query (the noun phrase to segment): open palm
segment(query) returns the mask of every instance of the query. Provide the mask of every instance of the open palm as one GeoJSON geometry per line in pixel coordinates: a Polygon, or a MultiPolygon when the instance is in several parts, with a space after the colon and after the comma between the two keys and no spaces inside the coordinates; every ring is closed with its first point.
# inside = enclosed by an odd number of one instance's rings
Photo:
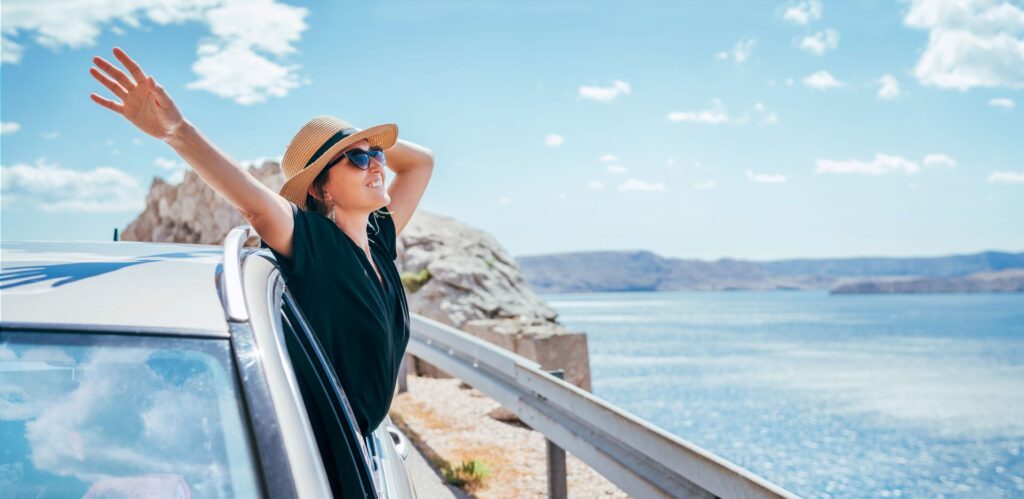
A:
{"type": "Polygon", "coordinates": [[[90,74],[122,100],[122,104],[102,97],[95,93],[90,94],[93,101],[120,114],[145,133],[161,140],[167,140],[171,135],[183,122],[183,117],[162,86],[157,83],[153,77],[145,74],[137,63],[118,47],[113,47],[114,56],[130,71],[131,78],[117,67],[97,55],[92,61],[107,73],[105,74],[94,67],[90,67],[90,74]]]}

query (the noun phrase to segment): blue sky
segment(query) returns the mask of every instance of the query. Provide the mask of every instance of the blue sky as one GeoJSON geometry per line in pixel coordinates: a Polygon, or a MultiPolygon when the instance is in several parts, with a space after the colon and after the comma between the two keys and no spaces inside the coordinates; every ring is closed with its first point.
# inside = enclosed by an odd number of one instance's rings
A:
{"type": "Polygon", "coordinates": [[[90,101],[89,93],[114,97],[87,73],[95,54],[117,63],[110,48],[121,46],[163,85],[191,123],[241,164],[280,156],[297,129],[312,116],[329,113],[361,126],[397,122],[402,137],[434,150],[435,174],[419,208],[456,218],[493,234],[514,256],[571,251],[642,249],[677,258],[756,258],[929,255],[1024,248],[1024,5],[1020,2],[767,1],[763,2],[312,2],[138,1],[129,6],[5,0],[2,6],[2,239],[108,240],[138,214],[153,176],[177,178],[185,166],[168,146],[140,132],[120,116],[90,101]]]}

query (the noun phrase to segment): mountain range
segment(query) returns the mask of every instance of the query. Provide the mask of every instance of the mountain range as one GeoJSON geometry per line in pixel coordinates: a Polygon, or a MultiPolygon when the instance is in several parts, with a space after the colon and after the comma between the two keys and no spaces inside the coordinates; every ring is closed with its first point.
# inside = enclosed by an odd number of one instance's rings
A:
{"type": "Polygon", "coordinates": [[[516,259],[527,282],[536,291],[542,293],[621,291],[830,289],[848,293],[901,292],[998,291],[1024,291],[1024,274],[1017,272],[1003,272],[1024,268],[1024,253],[989,251],[973,254],[932,257],[872,257],[774,260],[760,261],[725,258],[714,261],[663,257],[649,251],[594,251],[520,256],[516,259]],[[999,282],[998,289],[985,289],[984,282],[999,282]],[[965,279],[973,274],[985,273],[985,279],[965,279]],[[895,281],[903,282],[899,286],[868,283],[891,283],[895,281]],[[965,282],[965,289],[958,289],[954,282],[965,282]],[[935,286],[933,280],[941,280],[945,285],[935,286]],[[992,272],[1001,279],[991,279],[992,272]]]}

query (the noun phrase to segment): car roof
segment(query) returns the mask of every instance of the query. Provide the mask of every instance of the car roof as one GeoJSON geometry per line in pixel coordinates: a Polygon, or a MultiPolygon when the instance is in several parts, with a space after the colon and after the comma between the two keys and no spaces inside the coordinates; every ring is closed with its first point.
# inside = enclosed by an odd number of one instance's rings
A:
{"type": "Polygon", "coordinates": [[[72,241],[0,241],[0,321],[6,328],[19,325],[44,324],[101,330],[167,332],[205,336],[226,336],[229,328],[216,281],[222,262],[222,247],[212,245],[124,241],[96,242],[72,241]]]}

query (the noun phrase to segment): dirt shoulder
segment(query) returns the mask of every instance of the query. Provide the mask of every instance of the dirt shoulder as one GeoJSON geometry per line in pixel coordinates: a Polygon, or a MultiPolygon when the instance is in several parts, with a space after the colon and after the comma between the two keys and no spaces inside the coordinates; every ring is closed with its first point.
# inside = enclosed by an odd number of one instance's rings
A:
{"type": "MultiPolygon", "coordinates": [[[[470,496],[480,498],[547,498],[546,459],[546,441],[541,433],[518,424],[502,422],[488,415],[501,404],[454,378],[432,378],[409,375],[408,392],[399,394],[393,400],[390,415],[429,460],[435,463],[442,459],[455,466],[475,458],[485,462],[491,471],[478,488],[470,490],[470,496]]],[[[625,498],[629,496],[567,451],[567,485],[569,497],[606,497],[625,498]]]]}

